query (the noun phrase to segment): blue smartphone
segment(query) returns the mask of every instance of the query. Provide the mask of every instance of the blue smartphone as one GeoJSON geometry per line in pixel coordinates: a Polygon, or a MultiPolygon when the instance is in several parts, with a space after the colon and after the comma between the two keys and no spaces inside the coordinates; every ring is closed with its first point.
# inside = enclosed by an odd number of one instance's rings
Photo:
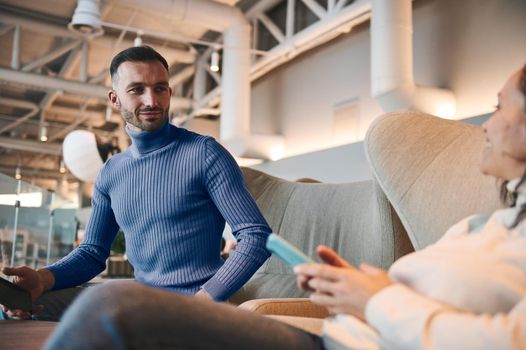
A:
{"type": "Polygon", "coordinates": [[[283,262],[291,268],[299,264],[304,263],[312,263],[315,261],[313,259],[306,255],[297,248],[282,238],[277,235],[273,233],[268,236],[266,244],[266,248],[276,256],[280,258],[283,262]]]}

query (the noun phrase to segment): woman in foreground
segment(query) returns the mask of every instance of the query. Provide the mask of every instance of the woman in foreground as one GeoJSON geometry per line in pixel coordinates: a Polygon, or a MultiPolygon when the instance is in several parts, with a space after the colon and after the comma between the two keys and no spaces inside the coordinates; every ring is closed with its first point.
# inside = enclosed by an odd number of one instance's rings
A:
{"type": "Polygon", "coordinates": [[[504,181],[502,197],[509,206],[490,215],[478,215],[467,218],[450,228],[440,241],[424,249],[401,258],[387,272],[368,265],[355,269],[327,247],[318,247],[318,254],[326,264],[303,264],[295,268],[299,286],[312,291],[311,301],[326,306],[333,316],[325,320],[322,337],[318,337],[275,320],[233,307],[142,286],[134,282],[108,283],[91,289],[81,296],[67,312],[47,344],[47,349],[82,348],[115,349],[147,349],[166,348],[189,349],[374,349],[526,349],[526,202],[526,65],[509,78],[499,95],[499,103],[493,116],[483,125],[487,138],[480,167],[482,172],[504,181]]]}

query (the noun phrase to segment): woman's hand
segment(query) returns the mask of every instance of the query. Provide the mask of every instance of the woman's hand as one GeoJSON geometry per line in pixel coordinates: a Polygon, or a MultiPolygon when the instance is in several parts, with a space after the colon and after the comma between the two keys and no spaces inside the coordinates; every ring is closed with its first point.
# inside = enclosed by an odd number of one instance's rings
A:
{"type": "MultiPolygon", "coordinates": [[[[351,266],[349,263],[338,255],[331,249],[323,245],[319,245],[317,249],[317,253],[324,262],[332,266],[346,268],[351,266]]],[[[310,291],[315,291],[309,287],[308,283],[311,277],[305,274],[300,274],[296,273],[297,281],[299,288],[310,291]]]]}
{"type": "Polygon", "coordinates": [[[293,269],[298,276],[298,285],[307,287],[305,289],[313,291],[309,298],[315,303],[326,307],[331,314],[340,314],[338,313],[350,314],[363,320],[365,319],[365,308],[370,298],[379,291],[393,283],[384,270],[366,264],[362,264],[359,269],[355,269],[347,262],[329,248],[324,246],[319,246],[317,251],[322,260],[328,264],[300,264],[293,269]]]}

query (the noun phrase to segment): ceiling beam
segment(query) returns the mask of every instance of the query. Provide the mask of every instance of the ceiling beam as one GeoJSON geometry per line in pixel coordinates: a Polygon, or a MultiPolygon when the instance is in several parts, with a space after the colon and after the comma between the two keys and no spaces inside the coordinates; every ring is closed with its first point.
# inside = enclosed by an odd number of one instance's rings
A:
{"type": "Polygon", "coordinates": [[[14,13],[9,13],[2,11],[0,14],[0,22],[11,25],[19,25],[23,27],[27,28],[33,31],[37,32],[50,34],[54,36],[67,37],[79,39],[79,35],[70,31],[65,27],[40,20],[32,19],[18,15],[14,13]]]}
{"type": "MultiPolygon", "coordinates": [[[[71,38],[78,40],[83,38],[79,34],[68,30],[66,26],[62,26],[36,19],[31,19],[12,13],[0,12],[0,22],[9,25],[18,25],[29,30],[42,33],[46,33],[53,36],[71,38]]],[[[160,51],[168,51],[172,53],[176,62],[189,63],[195,61],[196,53],[190,50],[182,50],[168,47],[165,45],[162,47],[157,47],[160,51]]],[[[103,45],[107,47],[113,48],[118,40],[106,35],[90,39],[97,44],[103,45]]],[[[134,46],[133,40],[124,39],[123,42],[124,46],[129,47],[134,46]]],[[[167,38],[164,40],[174,44],[180,44],[182,41],[172,41],[167,38]]],[[[156,48],[156,44],[150,46],[156,48]]]]}
{"type": "Polygon", "coordinates": [[[81,96],[98,98],[106,100],[107,94],[109,88],[101,85],[84,83],[78,81],[68,80],[58,78],[34,73],[17,71],[0,67],[0,76],[2,80],[25,85],[37,88],[39,90],[60,90],[81,96]]]}
{"type": "Polygon", "coordinates": [[[21,71],[28,72],[34,70],[34,69],[42,66],[61,56],[72,49],[78,46],[82,42],[79,40],[75,40],[68,42],[59,47],[55,49],[43,56],[22,67],[21,71]]]}
{"type": "Polygon", "coordinates": [[[321,6],[314,0],[301,0],[318,18],[322,19],[326,14],[327,13],[325,9],[321,6]]]}
{"type": "Polygon", "coordinates": [[[347,4],[348,0],[339,0],[336,4],[333,9],[334,11],[338,11],[340,10],[347,4]]]}
{"type": "Polygon", "coordinates": [[[180,71],[176,74],[169,78],[169,85],[173,87],[185,81],[191,77],[194,74],[195,70],[195,66],[192,65],[185,68],[180,71]]]}
{"type": "Polygon", "coordinates": [[[59,156],[62,154],[61,149],[61,143],[50,144],[52,143],[45,143],[37,141],[15,139],[7,137],[0,136],[0,147],[9,149],[16,150],[52,155],[59,156]]]}
{"type": "Polygon", "coordinates": [[[8,98],[4,97],[0,97],[0,104],[11,106],[19,108],[29,109],[28,113],[7,125],[1,128],[0,129],[0,134],[10,130],[19,125],[30,119],[38,113],[39,109],[37,105],[33,103],[27,101],[8,98]]]}
{"type": "Polygon", "coordinates": [[[275,39],[280,43],[284,42],[285,40],[285,36],[281,30],[266,14],[262,13],[256,18],[268,29],[268,30],[275,39]]]}
{"type": "MultiPolygon", "coordinates": [[[[22,167],[20,170],[21,174],[24,178],[40,178],[62,180],[64,179],[70,181],[78,181],[74,176],[68,173],[62,174],[58,171],[29,168],[22,167]]],[[[13,174],[14,176],[15,171],[13,167],[0,166],[0,173],[7,174],[13,174]]]]}
{"type": "MultiPolygon", "coordinates": [[[[77,118],[80,113],[80,107],[72,107],[56,105],[53,105],[44,112],[45,118],[53,117],[53,115],[60,115],[65,116],[71,118],[77,118]]],[[[100,111],[86,110],[81,113],[87,116],[91,119],[95,121],[100,121],[104,120],[105,116],[105,111],[100,111]]]]}
{"type": "Polygon", "coordinates": [[[260,1],[257,1],[255,5],[251,7],[247,12],[246,10],[245,16],[250,19],[257,17],[260,13],[264,13],[264,12],[282,2],[282,0],[264,0],[260,1]]]}
{"type": "Polygon", "coordinates": [[[294,24],[295,14],[295,1],[297,0],[287,0],[286,19],[286,35],[287,39],[291,38],[294,34],[294,30],[295,22],[294,24]]]}
{"type": "MultiPolygon", "coordinates": [[[[40,117],[40,123],[42,126],[45,121],[45,114],[46,110],[52,106],[55,100],[63,92],[60,90],[52,90],[47,92],[40,102],[39,106],[41,110],[40,117]]],[[[69,53],[67,57],[58,74],[58,77],[63,77],[68,75],[75,65],[79,57],[80,48],[76,47],[69,53]]]]}

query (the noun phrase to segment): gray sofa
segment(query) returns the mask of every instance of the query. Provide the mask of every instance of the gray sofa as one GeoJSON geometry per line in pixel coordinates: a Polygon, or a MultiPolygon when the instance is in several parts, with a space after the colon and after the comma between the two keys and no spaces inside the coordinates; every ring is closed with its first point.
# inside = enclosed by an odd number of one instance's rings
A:
{"type": "MultiPolygon", "coordinates": [[[[478,165],[484,141],[483,129],[457,121],[450,121],[416,112],[389,113],[380,117],[369,128],[364,144],[374,179],[365,182],[348,184],[304,184],[285,181],[251,169],[243,169],[247,185],[274,231],[312,256],[317,245],[324,244],[334,249],[354,265],[364,262],[387,268],[400,256],[433,243],[452,225],[467,216],[479,212],[490,212],[499,207],[498,186],[494,179],[481,175],[478,165]]],[[[326,311],[309,303],[307,299],[300,299],[306,295],[296,287],[293,272],[272,256],[235,298],[235,302],[244,302],[241,307],[265,314],[322,317],[327,315],[326,311]]]]}
{"type": "MultiPolygon", "coordinates": [[[[449,121],[415,112],[387,114],[378,118],[369,129],[364,143],[374,179],[365,182],[345,184],[322,184],[289,182],[246,167],[243,171],[248,188],[274,231],[312,256],[317,245],[324,244],[333,248],[354,265],[364,261],[387,269],[398,257],[436,241],[448,227],[469,215],[479,212],[491,212],[500,206],[497,195],[497,185],[494,180],[479,174],[478,164],[484,140],[481,128],[454,121],[449,121]]],[[[309,302],[305,294],[296,287],[293,272],[273,257],[264,264],[247,284],[232,300],[243,308],[266,314],[314,332],[319,331],[321,317],[327,316],[327,311],[309,302]]],[[[39,348],[56,324],[47,322],[21,321],[2,324],[0,328],[0,343],[7,348],[32,349],[39,348]]]]}

